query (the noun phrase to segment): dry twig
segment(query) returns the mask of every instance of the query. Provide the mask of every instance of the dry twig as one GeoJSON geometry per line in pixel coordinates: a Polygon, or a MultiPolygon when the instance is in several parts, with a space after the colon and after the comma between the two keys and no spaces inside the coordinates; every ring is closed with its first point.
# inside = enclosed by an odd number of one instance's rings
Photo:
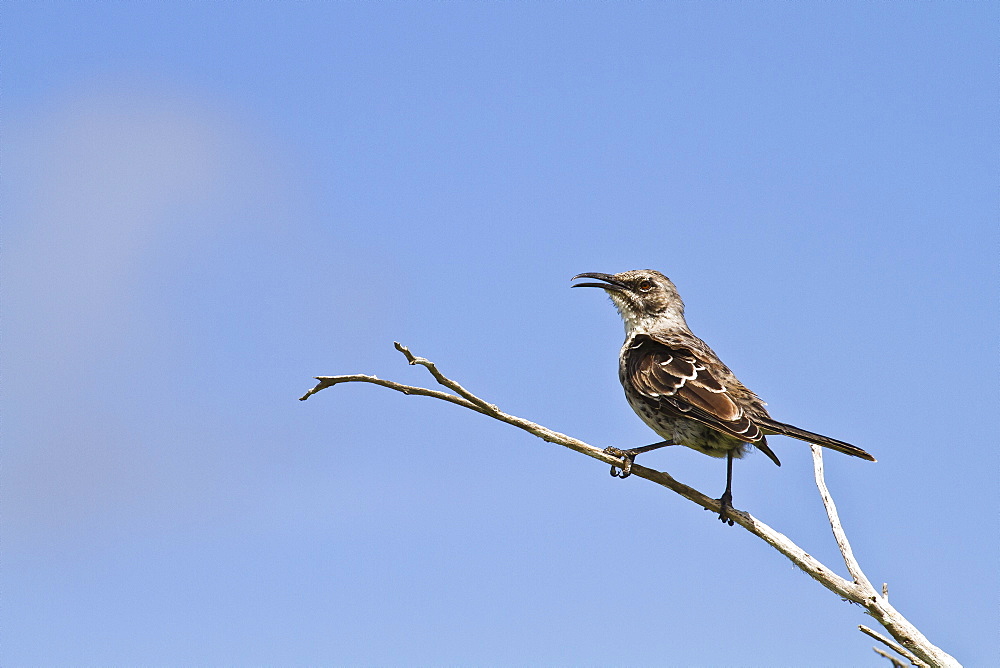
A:
{"type": "MultiPolygon", "coordinates": [[[[920,660],[910,652],[894,642],[870,628],[864,625],[859,625],[859,630],[869,636],[880,642],[908,660],[912,666],[923,667],[929,665],[920,660]]],[[[877,652],[886,656],[892,660],[894,664],[898,663],[898,660],[882,652],[877,648],[873,648],[877,652]]]]}
{"type": "Polygon", "coordinates": [[[894,668],[905,668],[906,664],[905,664],[893,656],[877,647],[871,648],[878,654],[883,657],[889,660],[892,664],[894,668]]]}
{"type": "MultiPolygon", "coordinates": [[[[740,526],[769,544],[812,578],[842,598],[861,605],[898,641],[898,645],[862,626],[862,630],[907,658],[915,665],[960,667],[954,658],[928,641],[922,634],[888,603],[888,597],[877,592],[865,576],[854,557],[824,480],[821,455],[817,446],[812,446],[816,479],[834,534],[853,581],[842,578],[799,547],[784,535],[744,511],[732,510],[728,514],[740,526]]],[[[546,441],[558,444],[609,464],[622,465],[621,459],[605,453],[601,449],[569,436],[548,429],[534,422],[508,414],[473,394],[459,384],[440,373],[435,364],[424,358],[415,356],[404,346],[396,342],[395,346],[406,358],[409,364],[424,366],[441,385],[451,390],[456,394],[383,380],[373,376],[360,374],[316,377],[319,383],[299,398],[303,401],[323,389],[342,383],[361,382],[376,384],[408,395],[428,396],[450,402],[507,423],[533,434],[546,441]]],[[[721,511],[718,501],[676,480],[667,473],[632,464],[631,474],[665,487],[713,513],[721,511]]]]}

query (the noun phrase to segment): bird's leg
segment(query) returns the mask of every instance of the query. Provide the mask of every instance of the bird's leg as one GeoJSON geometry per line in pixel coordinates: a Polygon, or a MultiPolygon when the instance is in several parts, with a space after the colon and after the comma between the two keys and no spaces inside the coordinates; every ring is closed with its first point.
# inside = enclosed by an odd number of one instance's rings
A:
{"type": "Polygon", "coordinates": [[[720,506],[720,511],[719,518],[723,523],[727,523],[731,526],[735,523],[730,516],[728,511],[733,509],[732,502],[732,495],[731,488],[733,464],[733,452],[731,449],[727,454],[727,484],[725,492],[719,500],[720,506]]]}
{"type": "Polygon", "coordinates": [[[618,470],[619,466],[614,465],[611,466],[610,474],[615,477],[624,478],[628,477],[631,473],[631,468],[636,455],[676,444],[668,441],[663,441],[657,443],[627,450],[623,450],[613,447],[605,448],[603,453],[622,458],[623,462],[620,473],[618,470]]]}

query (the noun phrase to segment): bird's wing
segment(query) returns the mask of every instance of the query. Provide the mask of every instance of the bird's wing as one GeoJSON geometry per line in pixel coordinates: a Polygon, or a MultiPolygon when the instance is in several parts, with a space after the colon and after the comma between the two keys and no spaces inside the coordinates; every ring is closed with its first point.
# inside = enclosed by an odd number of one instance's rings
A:
{"type": "Polygon", "coordinates": [[[639,335],[631,343],[627,352],[624,369],[634,388],[649,399],[667,403],[673,408],[691,418],[748,443],[762,442],[765,449],[764,434],[730,393],[730,389],[722,381],[692,350],[678,345],[666,344],[647,335],[639,335]]]}

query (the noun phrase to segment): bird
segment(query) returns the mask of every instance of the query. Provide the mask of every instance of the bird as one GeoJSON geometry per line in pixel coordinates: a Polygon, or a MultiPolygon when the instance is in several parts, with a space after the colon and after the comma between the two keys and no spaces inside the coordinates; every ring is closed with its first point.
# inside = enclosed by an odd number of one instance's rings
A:
{"type": "Polygon", "coordinates": [[[622,458],[621,466],[612,466],[610,474],[622,478],[629,477],[635,457],[639,454],[671,445],[683,445],[710,456],[727,459],[727,479],[725,491],[719,500],[721,521],[733,526],[732,485],[733,460],[744,457],[750,444],[780,466],[780,461],[768,445],[766,436],[784,435],[870,461],[877,461],[871,454],[854,445],[775,420],[769,414],[762,399],[743,384],[706,343],[692,333],[685,320],[685,306],[673,282],[656,270],[633,270],[615,274],[589,272],[579,274],[571,280],[594,279],[601,282],[575,283],[572,287],[590,287],[603,289],[617,308],[625,326],[626,337],[619,355],[619,376],[627,401],[636,413],[664,441],[624,451],[610,446],[605,453],[622,458]]]}

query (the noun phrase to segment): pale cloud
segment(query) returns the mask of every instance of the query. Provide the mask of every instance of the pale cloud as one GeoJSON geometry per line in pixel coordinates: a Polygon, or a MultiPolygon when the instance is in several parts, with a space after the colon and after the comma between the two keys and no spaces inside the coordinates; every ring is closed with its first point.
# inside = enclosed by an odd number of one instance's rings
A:
{"type": "Polygon", "coordinates": [[[5,505],[8,526],[56,528],[124,506],[156,492],[158,467],[142,436],[123,416],[129,409],[124,394],[135,389],[102,386],[102,368],[135,351],[133,315],[145,264],[157,258],[157,243],[192,226],[197,236],[230,224],[234,184],[249,192],[259,185],[254,161],[260,162],[226,117],[191,98],[126,87],[64,96],[41,109],[15,110],[4,155],[6,222],[4,263],[5,505]]]}
{"type": "Polygon", "coordinates": [[[26,297],[23,302],[15,301],[21,325],[38,327],[24,343],[45,346],[47,354],[41,362],[50,363],[63,356],[72,356],[76,363],[93,339],[113,327],[143,254],[165,227],[185,224],[183,219],[169,215],[181,205],[208,201],[222,190],[227,167],[225,127],[194,105],[121,91],[73,98],[23,121],[6,156],[12,215],[8,225],[10,243],[6,259],[14,297],[26,297]]]}

